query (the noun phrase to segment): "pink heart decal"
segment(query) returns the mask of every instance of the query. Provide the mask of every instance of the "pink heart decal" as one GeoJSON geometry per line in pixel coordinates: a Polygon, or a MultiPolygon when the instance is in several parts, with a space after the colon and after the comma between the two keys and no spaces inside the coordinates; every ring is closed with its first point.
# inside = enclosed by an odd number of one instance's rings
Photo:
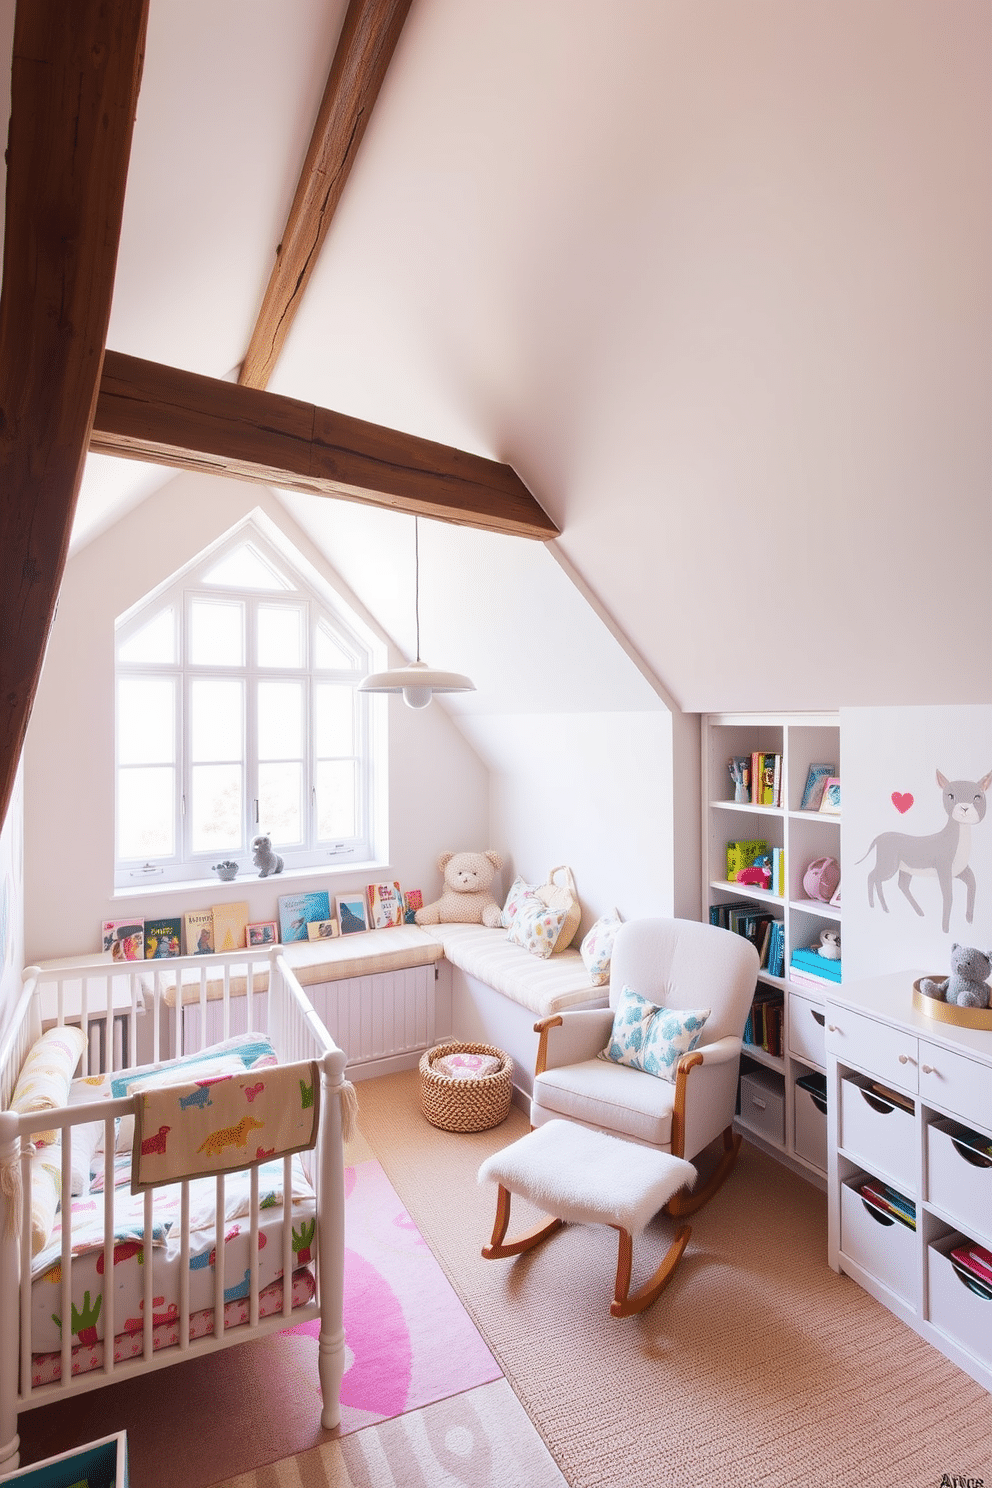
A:
{"type": "Polygon", "coordinates": [[[914,803],[914,796],[910,793],[893,792],[891,796],[892,803],[900,814],[903,814],[911,808],[914,803]]]}

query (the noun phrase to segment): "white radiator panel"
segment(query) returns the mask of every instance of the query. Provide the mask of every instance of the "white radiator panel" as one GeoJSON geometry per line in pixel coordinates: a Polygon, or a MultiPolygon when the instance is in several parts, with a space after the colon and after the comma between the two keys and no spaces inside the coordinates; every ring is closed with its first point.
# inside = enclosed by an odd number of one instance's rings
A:
{"type": "MultiPolygon", "coordinates": [[[[415,1064],[421,1052],[436,1042],[435,968],[430,965],[311,985],[305,990],[316,1012],[348,1059],[349,1073],[354,1075],[362,1065],[389,1062],[392,1069],[415,1064]]],[[[224,1029],[221,1003],[208,1003],[206,1043],[213,1043],[233,1034],[247,1031],[246,998],[233,999],[229,1027],[224,1029]]],[[[252,1000],[252,1031],[266,1032],[267,994],[256,994],[252,1000]]],[[[183,1012],[187,1045],[197,1035],[202,1014],[200,1005],[187,1005],[183,1012]]]]}

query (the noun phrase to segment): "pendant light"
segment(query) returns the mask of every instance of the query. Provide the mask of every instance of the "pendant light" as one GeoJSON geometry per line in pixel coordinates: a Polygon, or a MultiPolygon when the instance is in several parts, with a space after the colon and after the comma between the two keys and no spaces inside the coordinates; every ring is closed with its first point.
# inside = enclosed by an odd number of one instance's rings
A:
{"type": "Polygon", "coordinates": [[[434,693],[475,691],[474,683],[462,674],[434,669],[420,658],[419,576],[419,519],[414,516],[415,575],[416,660],[403,667],[371,674],[359,684],[358,691],[377,693],[402,693],[405,702],[409,707],[419,709],[429,705],[434,693]]]}

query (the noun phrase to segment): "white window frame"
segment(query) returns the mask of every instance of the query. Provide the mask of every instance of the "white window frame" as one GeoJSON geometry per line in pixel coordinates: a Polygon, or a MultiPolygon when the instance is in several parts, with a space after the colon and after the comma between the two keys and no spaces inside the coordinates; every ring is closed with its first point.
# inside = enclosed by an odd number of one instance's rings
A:
{"type": "Polygon", "coordinates": [[[384,749],[377,749],[370,696],[357,692],[358,683],[381,662],[381,647],[373,635],[277,530],[267,522],[277,543],[261,528],[260,513],[255,513],[134,605],[115,625],[115,888],[133,890],[140,884],[196,882],[213,878],[212,867],[217,858],[234,857],[244,876],[256,872],[251,859],[251,840],[267,826],[258,820],[259,776],[258,741],[253,697],[259,681],[291,681],[304,683],[304,743],[301,812],[303,841],[298,845],[273,844],[285,860],[285,870],[344,867],[376,861],[376,805],[386,773],[384,749]],[[174,677],[176,686],[173,835],[176,851],[170,856],[127,858],[119,854],[120,780],[129,766],[121,765],[118,749],[118,690],[122,678],[174,677]],[[236,848],[193,852],[191,802],[192,768],[190,691],[196,679],[239,679],[245,686],[242,726],[242,844],[236,848]],[[327,682],[352,688],[354,700],[354,755],[358,778],[356,794],[357,830],[353,837],[319,840],[318,832],[313,722],[316,685],[327,682]],[[245,604],[245,652],[242,666],[196,665],[190,659],[190,608],[196,598],[221,598],[245,604]],[[304,609],[303,665],[298,669],[260,666],[257,659],[257,627],[252,622],[259,606],[283,604],[304,609]],[[206,583],[205,576],[228,554],[247,544],[293,586],[289,589],[245,588],[206,583]],[[174,610],[177,661],[169,663],[121,661],[121,646],[169,605],[174,610]],[[316,668],[313,653],[317,626],[321,623],[354,661],[352,668],[316,668]]]}

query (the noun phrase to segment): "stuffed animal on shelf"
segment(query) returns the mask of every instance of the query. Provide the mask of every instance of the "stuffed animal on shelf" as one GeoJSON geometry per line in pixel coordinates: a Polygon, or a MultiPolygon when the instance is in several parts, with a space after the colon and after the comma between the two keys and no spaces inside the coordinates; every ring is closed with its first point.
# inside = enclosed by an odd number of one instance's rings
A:
{"type": "Polygon", "coordinates": [[[842,960],[840,933],[834,929],[824,929],[820,935],[819,945],[813,947],[824,959],[835,960],[842,960]]]}
{"type": "Polygon", "coordinates": [[[943,979],[922,978],[919,984],[921,992],[925,995],[946,1003],[963,1007],[984,1009],[990,1006],[990,988],[987,980],[992,970],[992,956],[975,948],[966,947],[954,942],[951,948],[951,975],[943,979]]]}
{"type": "Polygon", "coordinates": [[[502,926],[502,910],[490,889],[496,873],[503,861],[494,850],[484,852],[443,853],[437,862],[443,877],[443,891],[439,899],[417,910],[415,920],[418,925],[430,925],[444,923],[480,923],[494,929],[502,926]]]}
{"type": "Polygon", "coordinates": [[[737,883],[754,885],[765,890],[770,889],[772,874],[772,860],[770,854],[762,854],[756,858],[751,865],[738,871],[736,879],[737,883]]]}
{"type": "Polygon", "coordinates": [[[273,850],[270,835],[259,835],[252,840],[252,851],[253,861],[259,871],[259,876],[264,877],[279,873],[283,870],[284,864],[283,858],[273,850]]]}

